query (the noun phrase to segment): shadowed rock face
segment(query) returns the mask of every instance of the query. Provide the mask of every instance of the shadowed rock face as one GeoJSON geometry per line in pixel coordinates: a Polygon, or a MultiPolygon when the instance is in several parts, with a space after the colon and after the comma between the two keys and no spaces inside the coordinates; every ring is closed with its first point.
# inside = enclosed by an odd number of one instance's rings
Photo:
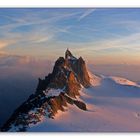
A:
{"type": "Polygon", "coordinates": [[[30,125],[35,124],[40,122],[42,117],[45,117],[55,119],[55,114],[59,111],[57,110],[65,111],[65,106],[66,108],[69,104],[73,105],[74,104],[79,108],[83,110],[87,110],[86,105],[86,104],[76,99],[76,96],[80,96],[79,90],[81,89],[81,85],[85,87],[91,86],[90,85],[90,81],[86,67],[85,61],[84,61],[82,57],[78,59],[72,55],[72,54],[68,49],[65,53],[65,58],[61,57],[58,58],[55,63],[52,73],[51,73],[43,79],[39,79],[38,85],[35,94],[32,94],[20,107],[15,110],[13,114],[10,118],[1,129],[1,131],[26,131],[30,125]]]}
{"type": "Polygon", "coordinates": [[[77,75],[79,82],[85,87],[91,86],[90,85],[90,79],[87,71],[85,62],[81,56],[80,58],[76,60],[74,64],[74,62],[70,64],[72,65],[71,66],[73,70],[77,75]]]}
{"type": "Polygon", "coordinates": [[[70,59],[68,58],[72,59],[70,58],[76,59],[69,50],[68,48],[65,53],[65,59],[70,59]]]}

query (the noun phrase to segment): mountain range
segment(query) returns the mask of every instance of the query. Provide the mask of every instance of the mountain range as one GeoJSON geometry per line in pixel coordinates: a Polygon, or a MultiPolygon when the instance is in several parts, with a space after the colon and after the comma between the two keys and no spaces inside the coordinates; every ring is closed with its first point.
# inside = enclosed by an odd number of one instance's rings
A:
{"type": "Polygon", "coordinates": [[[43,79],[39,78],[37,87],[35,93],[31,94],[28,99],[24,102],[14,111],[12,115],[3,126],[1,129],[2,132],[22,132],[26,131],[37,132],[65,132],[96,132],[100,131],[109,132],[116,131],[114,132],[131,131],[140,131],[140,111],[139,107],[140,103],[140,86],[139,84],[124,78],[112,76],[108,77],[101,75],[96,75],[90,72],[86,67],[86,63],[82,57],[77,58],[67,49],[65,53],[65,57],[59,57],[56,61],[52,71],[53,72],[49,74],[43,79]]]}

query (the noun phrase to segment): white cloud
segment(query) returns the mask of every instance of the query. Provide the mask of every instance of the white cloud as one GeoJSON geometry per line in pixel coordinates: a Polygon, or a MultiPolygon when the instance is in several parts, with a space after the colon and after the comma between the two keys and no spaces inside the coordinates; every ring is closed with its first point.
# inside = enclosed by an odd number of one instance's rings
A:
{"type": "Polygon", "coordinates": [[[132,51],[138,54],[139,53],[140,55],[140,33],[132,33],[134,34],[130,34],[126,36],[120,36],[118,37],[114,36],[107,39],[101,40],[82,43],[72,42],[60,42],[59,46],[68,46],[74,50],[78,52],[84,52],[82,53],[88,52],[92,52],[92,54],[95,53],[102,53],[102,50],[105,55],[108,51],[108,53],[112,53],[113,56],[113,53],[118,53],[118,52],[115,51],[119,50],[119,54],[120,53],[127,52],[129,54],[131,54],[132,51]],[[104,52],[105,51],[107,52],[104,52]]]}
{"type": "MultiPolygon", "coordinates": [[[[41,17],[40,15],[44,14],[44,10],[43,12],[31,12],[27,14],[21,15],[21,17],[17,18],[18,17],[10,16],[0,15],[2,17],[7,19],[12,22],[8,23],[10,24],[1,25],[0,28],[1,32],[0,35],[2,39],[9,40],[14,40],[16,45],[15,46],[19,45],[19,47],[22,46],[20,43],[25,43],[30,45],[34,43],[41,43],[49,41],[57,36],[57,34],[61,32],[65,33],[69,33],[70,26],[58,27],[54,26],[56,22],[70,18],[80,14],[82,13],[78,11],[74,12],[70,12],[64,13],[66,12],[61,13],[61,12],[56,13],[53,15],[46,18],[41,17]],[[26,32],[18,31],[14,32],[14,29],[21,27],[23,27],[24,26],[30,26],[32,27],[31,30],[30,30],[26,32]]],[[[4,41],[2,42],[0,42],[0,49],[5,47],[9,45],[9,43],[4,41]]]]}
{"type": "Polygon", "coordinates": [[[14,40],[0,40],[0,49],[2,49],[8,46],[9,46],[9,45],[14,43],[14,40]]]}
{"type": "Polygon", "coordinates": [[[78,21],[80,21],[95,11],[97,9],[89,9],[85,11],[78,19],[78,21]]]}
{"type": "Polygon", "coordinates": [[[0,41],[0,49],[1,49],[7,46],[8,44],[8,43],[4,41],[0,41]]]}
{"type": "Polygon", "coordinates": [[[45,36],[46,37],[37,37],[37,38],[32,40],[33,43],[41,43],[46,42],[50,39],[49,38],[45,36]]]}

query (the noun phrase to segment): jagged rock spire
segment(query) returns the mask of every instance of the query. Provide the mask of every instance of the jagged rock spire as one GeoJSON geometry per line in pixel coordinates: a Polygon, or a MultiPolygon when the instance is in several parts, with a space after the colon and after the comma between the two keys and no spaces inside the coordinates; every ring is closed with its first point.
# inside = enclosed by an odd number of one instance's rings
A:
{"type": "Polygon", "coordinates": [[[82,84],[85,88],[86,87],[90,86],[90,80],[86,66],[85,62],[82,57],[78,59],[72,55],[68,48],[65,53],[65,59],[64,57],[60,57],[56,60],[52,73],[51,73],[43,79],[39,79],[39,81],[35,94],[30,95],[28,99],[16,109],[12,115],[9,119],[3,126],[0,131],[26,131],[30,126],[30,125],[38,123],[42,120],[40,120],[41,117],[54,118],[58,110],[65,111],[65,106],[66,108],[68,104],[75,105],[79,108],[83,110],[87,110],[86,105],[84,102],[77,100],[76,96],[80,95],[79,89],[80,90],[82,84]]]}
{"type": "Polygon", "coordinates": [[[67,49],[65,53],[65,59],[67,59],[73,57],[74,57],[68,48],[67,49]]]}

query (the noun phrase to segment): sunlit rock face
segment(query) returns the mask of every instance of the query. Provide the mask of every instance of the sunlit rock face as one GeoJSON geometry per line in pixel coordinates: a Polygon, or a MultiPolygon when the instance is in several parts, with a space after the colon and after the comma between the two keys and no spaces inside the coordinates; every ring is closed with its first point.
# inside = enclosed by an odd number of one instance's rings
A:
{"type": "Polygon", "coordinates": [[[55,119],[55,116],[59,110],[61,111],[65,111],[65,109],[68,105],[69,104],[74,105],[80,109],[85,110],[87,110],[86,104],[83,102],[78,100],[76,96],[80,96],[80,94],[79,90],[80,90],[82,86],[85,87],[89,87],[90,85],[90,79],[87,70],[85,62],[82,57],[78,59],[72,55],[72,53],[67,49],[65,53],[65,59],[64,57],[60,57],[56,60],[52,73],[48,74],[44,79],[39,79],[38,86],[37,84],[36,92],[30,96],[29,97],[20,107],[15,110],[13,114],[10,118],[1,129],[1,131],[25,131],[31,126],[29,125],[34,125],[42,121],[42,118],[45,117],[49,119],[55,119]]]}

